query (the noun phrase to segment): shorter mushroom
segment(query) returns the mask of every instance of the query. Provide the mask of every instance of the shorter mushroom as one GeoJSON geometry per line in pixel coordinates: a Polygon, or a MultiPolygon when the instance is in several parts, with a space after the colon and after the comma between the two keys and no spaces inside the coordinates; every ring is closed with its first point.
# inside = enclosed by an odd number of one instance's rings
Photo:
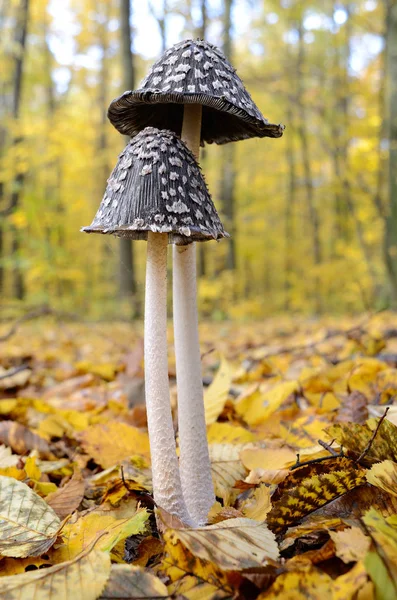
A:
{"type": "Polygon", "coordinates": [[[170,404],[168,375],[166,294],[167,288],[167,245],[169,241],[182,245],[198,240],[218,239],[226,235],[211,199],[203,177],[193,155],[182,141],[171,131],[146,128],[129,142],[120,155],[116,166],[111,175],[101,204],[91,226],[83,228],[83,232],[92,233],[111,234],[136,239],[144,239],[148,241],[145,307],[145,381],[148,427],[151,450],[154,498],[157,504],[186,523],[196,525],[186,507],[182,492],[170,404]]]}

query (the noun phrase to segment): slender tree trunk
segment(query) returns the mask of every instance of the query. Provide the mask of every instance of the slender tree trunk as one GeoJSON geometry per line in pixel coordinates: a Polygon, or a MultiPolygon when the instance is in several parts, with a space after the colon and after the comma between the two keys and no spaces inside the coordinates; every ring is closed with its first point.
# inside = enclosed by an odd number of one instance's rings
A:
{"type": "MultiPolygon", "coordinates": [[[[136,274],[133,245],[131,239],[121,238],[120,243],[119,282],[119,293],[122,298],[130,298],[133,304],[133,311],[136,316],[141,315],[141,308],[140,303],[137,297],[136,274]]],[[[121,28],[121,46],[122,68],[124,90],[133,90],[135,87],[135,73],[134,58],[132,50],[131,15],[131,2],[134,0],[121,0],[121,6],[120,22],[121,28]]]]}
{"type": "MultiPolygon", "coordinates": [[[[15,36],[16,53],[15,58],[15,66],[12,99],[12,116],[14,121],[18,121],[20,114],[20,107],[21,103],[23,74],[26,50],[26,43],[29,15],[29,0],[21,0],[18,10],[18,17],[16,21],[15,36]]],[[[22,300],[25,295],[24,279],[20,264],[20,242],[18,230],[12,228],[12,254],[15,261],[15,265],[13,271],[13,294],[17,299],[22,300]]],[[[12,184],[11,197],[11,210],[15,210],[19,207],[22,188],[24,183],[24,177],[22,173],[17,173],[12,184]]],[[[14,147],[19,146],[22,142],[22,136],[18,135],[13,142],[14,147]]]]}
{"type": "MultiPolygon", "coordinates": [[[[232,237],[228,242],[228,248],[225,268],[233,271],[236,267],[235,219],[235,147],[233,143],[229,143],[223,147],[221,184],[220,185],[220,194],[225,221],[225,227],[232,237]]],[[[223,5],[223,52],[230,62],[232,62],[232,11],[235,0],[224,0],[223,5]]]]}
{"type": "Polygon", "coordinates": [[[389,139],[389,194],[388,207],[385,225],[385,260],[391,295],[391,304],[393,308],[397,308],[397,3],[393,0],[389,0],[386,6],[389,14],[386,41],[387,67],[388,99],[389,127],[388,137],[389,139]]]}
{"type": "MultiPolygon", "coordinates": [[[[315,267],[318,267],[322,261],[322,257],[320,235],[320,221],[315,199],[309,143],[307,129],[307,113],[304,95],[304,77],[305,47],[303,25],[302,19],[300,20],[297,27],[298,35],[297,79],[296,99],[300,117],[299,125],[297,130],[300,141],[305,184],[307,206],[312,230],[313,258],[315,267]]],[[[320,313],[322,309],[320,282],[316,274],[315,281],[315,304],[316,312],[320,313]]]]}
{"type": "Polygon", "coordinates": [[[291,284],[290,279],[293,269],[293,256],[294,238],[293,221],[294,209],[296,201],[296,173],[295,152],[292,133],[294,130],[294,120],[291,100],[287,109],[287,120],[290,131],[286,141],[286,156],[288,167],[288,189],[286,201],[285,216],[285,250],[284,273],[284,308],[287,312],[291,307],[291,284]]]}

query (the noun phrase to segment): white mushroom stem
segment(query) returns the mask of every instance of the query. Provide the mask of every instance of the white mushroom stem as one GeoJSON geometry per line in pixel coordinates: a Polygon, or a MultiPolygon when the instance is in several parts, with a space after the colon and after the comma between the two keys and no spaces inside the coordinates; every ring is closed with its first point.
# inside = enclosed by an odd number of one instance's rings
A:
{"type": "Polygon", "coordinates": [[[151,455],[154,499],[159,506],[188,524],[193,524],[189,516],[183,497],[179,471],[170,401],[169,389],[167,343],[167,255],[168,235],[148,232],[145,304],[144,357],[145,367],[145,385],[147,416],[151,455]]]}
{"type": "MultiPolygon", "coordinates": [[[[180,458],[180,470],[183,493],[189,515],[200,525],[206,523],[209,510],[215,501],[208,448],[204,408],[200,348],[199,343],[196,280],[196,243],[183,246],[173,245],[173,310],[178,404],[178,415],[180,458]]],[[[182,132],[182,139],[197,158],[199,158],[202,108],[198,105],[185,105],[182,132]]]]}

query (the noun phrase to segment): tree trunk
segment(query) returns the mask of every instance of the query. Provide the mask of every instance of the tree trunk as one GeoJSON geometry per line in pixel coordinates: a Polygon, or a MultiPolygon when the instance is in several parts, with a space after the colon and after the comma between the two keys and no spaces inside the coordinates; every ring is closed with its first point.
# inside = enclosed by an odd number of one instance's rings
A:
{"type": "Polygon", "coordinates": [[[392,0],[387,3],[388,17],[388,25],[386,38],[387,70],[388,98],[389,128],[388,134],[389,142],[389,192],[388,207],[385,225],[385,260],[391,295],[391,305],[395,310],[397,307],[397,3],[392,0]]]}
{"type": "MultiPolygon", "coordinates": [[[[26,52],[26,43],[29,13],[29,0],[21,0],[18,10],[18,16],[16,20],[15,37],[16,52],[15,57],[15,66],[12,96],[12,116],[14,121],[18,120],[20,116],[20,108],[22,93],[23,72],[26,52]]],[[[24,279],[20,264],[20,241],[18,231],[12,227],[12,253],[15,263],[13,270],[13,295],[20,300],[24,300],[25,292],[24,279]]],[[[13,211],[19,208],[21,192],[24,181],[24,177],[22,173],[17,173],[12,184],[11,197],[11,210],[13,211]]],[[[22,142],[22,135],[17,135],[13,142],[14,147],[19,146],[22,142]]]]}
{"type": "Polygon", "coordinates": [[[286,156],[288,167],[288,188],[286,200],[285,217],[285,249],[284,272],[284,308],[287,312],[291,307],[291,284],[290,280],[293,269],[293,254],[294,240],[293,221],[294,209],[296,201],[296,172],[295,153],[292,133],[294,130],[294,120],[291,99],[287,109],[287,120],[290,131],[286,141],[286,156]]]}
{"type": "MultiPolygon", "coordinates": [[[[235,149],[234,143],[229,143],[223,147],[221,172],[220,195],[225,221],[225,228],[231,236],[228,245],[225,268],[231,270],[236,269],[236,242],[234,237],[235,231],[235,149]]],[[[223,5],[223,51],[227,59],[232,63],[232,12],[234,0],[224,0],[223,5]]]]}
{"type": "MultiPolygon", "coordinates": [[[[303,25],[302,18],[298,23],[297,29],[298,35],[297,79],[296,98],[296,102],[300,116],[300,121],[297,130],[300,141],[306,194],[306,199],[312,233],[313,260],[316,268],[322,263],[322,257],[320,237],[320,223],[319,216],[315,200],[309,143],[307,129],[307,113],[304,95],[304,77],[305,47],[303,25]]],[[[315,277],[315,308],[317,313],[321,313],[322,307],[320,288],[320,282],[317,274],[315,277]]]]}
{"type": "MultiPolygon", "coordinates": [[[[137,296],[136,275],[133,245],[131,239],[121,238],[120,243],[119,272],[119,291],[121,298],[130,298],[133,305],[133,312],[135,316],[141,315],[141,308],[137,296]]],[[[121,46],[122,68],[124,90],[133,90],[135,87],[135,77],[134,58],[131,47],[132,43],[132,35],[130,22],[131,18],[131,0],[121,0],[120,24],[121,28],[121,46]]]]}

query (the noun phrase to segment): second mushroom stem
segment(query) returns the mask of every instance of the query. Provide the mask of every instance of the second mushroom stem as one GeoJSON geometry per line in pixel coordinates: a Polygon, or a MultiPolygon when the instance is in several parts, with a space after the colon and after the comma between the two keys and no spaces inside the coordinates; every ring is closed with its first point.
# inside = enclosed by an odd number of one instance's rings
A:
{"type": "MultiPolygon", "coordinates": [[[[173,245],[173,309],[178,405],[178,417],[180,456],[180,471],[183,494],[188,511],[194,521],[200,525],[206,523],[209,510],[215,501],[208,448],[204,408],[200,348],[199,343],[196,280],[196,243],[183,246],[173,245]]],[[[200,147],[201,123],[201,105],[185,105],[182,132],[182,139],[198,160],[200,147]]]]}
{"type": "Polygon", "coordinates": [[[186,523],[193,525],[187,510],[182,493],[170,403],[168,371],[167,340],[167,256],[168,234],[164,234],[148,232],[146,284],[145,299],[145,357],[145,384],[148,426],[151,450],[153,485],[154,497],[157,504],[186,523]]]}

